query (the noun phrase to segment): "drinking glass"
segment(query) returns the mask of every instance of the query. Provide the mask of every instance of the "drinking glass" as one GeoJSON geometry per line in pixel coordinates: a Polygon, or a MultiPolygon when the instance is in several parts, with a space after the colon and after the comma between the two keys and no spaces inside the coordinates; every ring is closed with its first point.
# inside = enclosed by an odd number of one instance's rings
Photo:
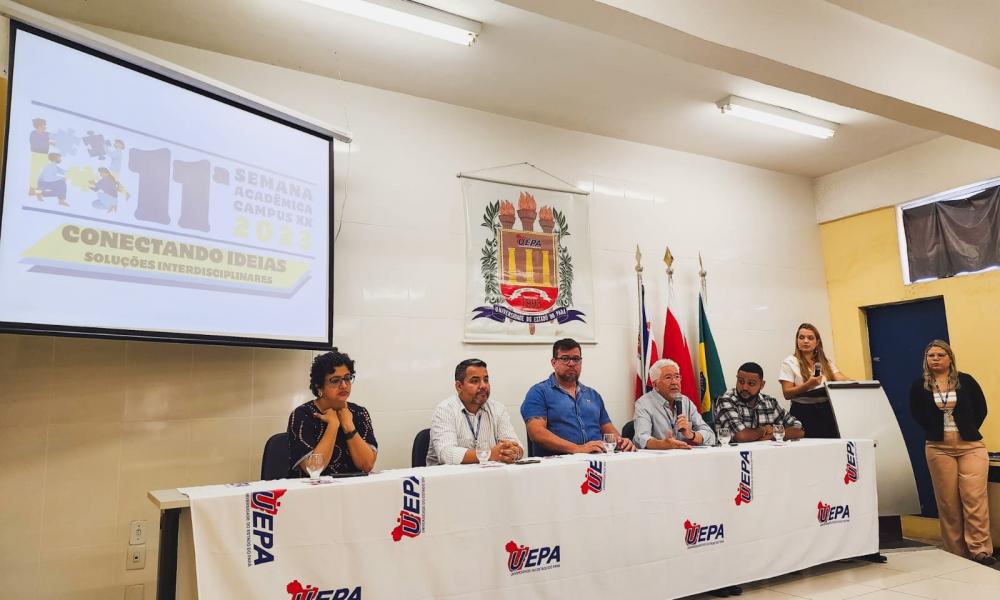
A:
{"type": "Polygon", "coordinates": [[[720,427],[717,432],[718,437],[720,445],[729,445],[732,435],[728,427],[720,427]]]}
{"type": "Polygon", "coordinates": [[[617,443],[615,434],[610,433],[604,433],[603,436],[603,442],[605,449],[606,453],[614,453],[617,443]]]}
{"type": "Polygon", "coordinates": [[[782,442],[784,437],[784,429],[783,424],[777,422],[772,425],[772,429],[774,438],[776,442],[782,442]]]}
{"type": "Polygon", "coordinates": [[[480,464],[485,464],[489,462],[489,458],[492,450],[488,443],[484,441],[482,441],[477,444],[476,449],[476,456],[480,464]]]}
{"type": "Polygon", "coordinates": [[[306,470],[311,480],[317,480],[326,466],[326,463],[324,455],[320,453],[310,453],[304,461],[306,470]]]}

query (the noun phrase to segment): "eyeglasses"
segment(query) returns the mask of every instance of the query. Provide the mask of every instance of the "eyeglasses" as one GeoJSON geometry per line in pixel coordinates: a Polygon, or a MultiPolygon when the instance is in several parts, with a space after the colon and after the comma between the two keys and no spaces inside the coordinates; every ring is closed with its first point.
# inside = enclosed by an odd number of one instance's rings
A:
{"type": "Polygon", "coordinates": [[[577,365],[582,362],[583,358],[579,356],[557,356],[556,360],[565,365],[577,365]]]}
{"type": "Polygon", "coordinates": [[[682,377],[678,374],[664,374],[659,378],[668,381],[680,381],[682,377]]]}
{"type": "Polygon", "coordinates": [[[335,387],[340,387],[341,385],[345,385],[350,386],[355,379],[356,375],[351,373],[350,375],[342,377],[332,377],[327,380],[328,384],[335,387]]]}

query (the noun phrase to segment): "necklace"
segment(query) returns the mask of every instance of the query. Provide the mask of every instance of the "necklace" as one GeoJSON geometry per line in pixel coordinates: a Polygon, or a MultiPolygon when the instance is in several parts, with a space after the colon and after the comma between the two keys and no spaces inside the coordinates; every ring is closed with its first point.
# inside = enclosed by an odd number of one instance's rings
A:
{"type": "Polygon", "coordinates": [[[949,395],[952,391],[941,392],[937,379],[934,379],[934,390],[935,400],[938,407],[948,415],[952,414],[954,407],[954,405],[949,406],[949,395]]]}

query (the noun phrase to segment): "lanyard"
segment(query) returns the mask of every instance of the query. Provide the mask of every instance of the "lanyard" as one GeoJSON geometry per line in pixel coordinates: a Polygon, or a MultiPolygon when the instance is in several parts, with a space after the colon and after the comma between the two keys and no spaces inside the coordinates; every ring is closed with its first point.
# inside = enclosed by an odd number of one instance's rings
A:
{"type": "Polygon", "coordinates": [[[480,408],[480,412],[478,412],[477,417],[477,424],[475,429],[473,429],[472,422],[471,418],[467,412],[463,412],[464,415],[471,433],[472,433],[474,439],[474,443],[478,443],[478,437],[481,427],[482,408],[480,408]]]}

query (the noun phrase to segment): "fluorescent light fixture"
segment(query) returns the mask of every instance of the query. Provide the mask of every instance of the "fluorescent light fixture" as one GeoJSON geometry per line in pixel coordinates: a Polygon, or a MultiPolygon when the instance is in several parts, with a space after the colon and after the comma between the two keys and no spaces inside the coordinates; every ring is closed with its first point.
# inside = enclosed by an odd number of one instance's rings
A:
{"type": "Polygon", "coordinates": [[[722,113],[761,123],[770,125],[791,131],[823,139],[834,137],[838,124],[807,115],[785,108],[751,100],[736,96],[730,96],[716,103],[722,113]]]}
{"type": "Polygon", "coordinates": [[[409,0],[303,0],[313,4],[441,39],[463,45],[472,45],[483,28],[481,23],[423,4],[409,0]]]}

